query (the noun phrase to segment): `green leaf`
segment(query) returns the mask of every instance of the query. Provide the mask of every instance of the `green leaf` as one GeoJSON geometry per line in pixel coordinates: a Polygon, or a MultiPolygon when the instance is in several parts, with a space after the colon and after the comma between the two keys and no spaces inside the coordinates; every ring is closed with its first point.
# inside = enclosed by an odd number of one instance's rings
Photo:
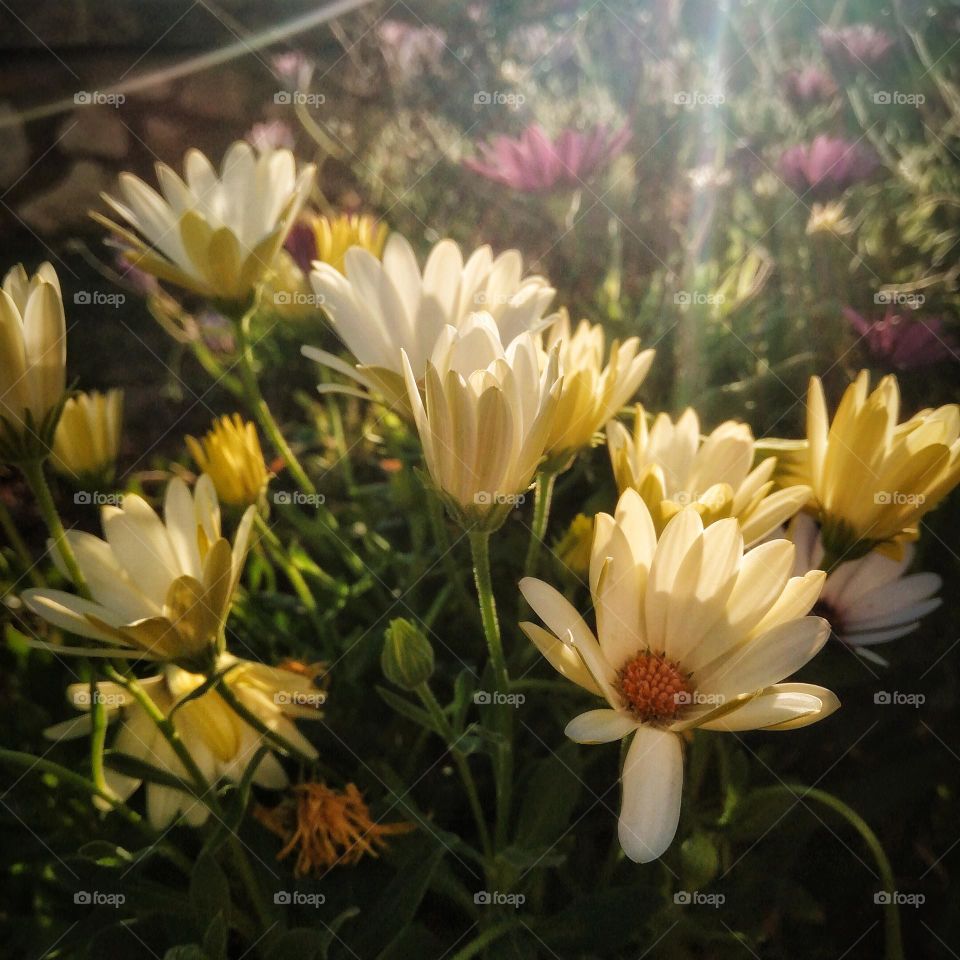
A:
{"type": "Polygon", "coordinates": [[[382,954],[402,933],[414,916],[428,888],[434,872],[446,852],[445,848],[436,845],[425,852],[421,845],[417,845],[410,856],[398,865],[397,872],[380,897],[364,914],[364,921],[355,940],[351,942],[350,948],[357,956],[372,960],[382,954]]]}
{"type": "Polygon", "coordinates": [[[517,825],[516,842],[530,849],[551,845],[560,837],[568,825],[582,793],[580,753],[575,744],[567,742],[554,753],[535,764],[525,790],[517,825]]]}
{"type": "Polygon", "coordinates": [[[749,841],[758,839],[774,829],[777,824],[787,817],[790,810],[799,804],[798,799],[777,787],[774,791],[759,790],[747,795],[737,806],[726,827],[726,834],[735,841],[749,841]]]}
{"type": "Polygon", "coordinates": [[[208,853],[201,853],[195,865],[190,882],[190,899],[201,930],[205,930],[213,917],[217,915],[229,916],[231,908],[230,888],[228,878],[214,857],[208,853]]]}
{"type": "Polygon", "coordinates": [[[223,913],[217,913],[208,925],[203,938],[203,951],[210,960],[227,960],[228,926],[223,913]]]}
{"type": "Polygon", "coordinates": [[[94,840],[83,845],[77,852],[77,856],[95,863],[100,866],[107,867],[125,867],[134,862],[135,858],[130,852],[116,844],[105,840],[94,840]]]}
{"type": "Polygon", "coordinates": [[[226,786],[221,799],[222,816],[208,835],[203,848],[204,852],[211,855],[215,854],[231,834],[236,834],[245,815],[249,802],[249,797],[253,779],[263,758],[271,749],[264,744],[255,753],[238,783],[226,786]]]}
{"type": "Polygon", "coordinates": [[[431,732],[442,735],[427,712],[404,698],[380,686],[376,686],[377,692],[388,705],[398,713],[431,732]]]}
{"type": "Polygon", "coordinates": [[[463,728],[472,703],[472,696],[476,683],[476,678],[470,670],[464,669],[458,675],[454,684],[454,695],[452,703],[452,725],[455,732],[459,733],[463,728]]]}
{"type": "Polygon", "coordinates": [[[195,944],[188,944],[174,947],[166,951],[163,960],[212,960],[204,952],[200,946],[195,944]]]}
{"type": "Polygon", "coordinates": [[[267,960],[316,960],[325,956],[328,948],[328,938],[324,931],[305,927],[295,928],[285,932],[276,938],[266,954],[267,960]]]}

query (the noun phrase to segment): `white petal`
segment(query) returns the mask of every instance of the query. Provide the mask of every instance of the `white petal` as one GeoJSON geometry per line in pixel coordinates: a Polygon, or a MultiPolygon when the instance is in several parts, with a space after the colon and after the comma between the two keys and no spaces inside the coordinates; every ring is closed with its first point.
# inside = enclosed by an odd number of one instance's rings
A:
{"type": "Polygon", "coordinates": [[[676,833],[680,814],[683,773],[682,741],[678,735],[643,725],[637,730],[626,756],[622,776],[622,800],[618,830],[620,843],[626,855],[635,862],[647,863],[657,858],[668,849],[676,833]]]}
{"type": "Polygon", "coordinates": [[[626,712],[610,709],[595,709],[579,715],[568,723],[564,732],[568,738],[578,743],[591,744],[604,743],[621,739],[641,725],[626,712]]]}

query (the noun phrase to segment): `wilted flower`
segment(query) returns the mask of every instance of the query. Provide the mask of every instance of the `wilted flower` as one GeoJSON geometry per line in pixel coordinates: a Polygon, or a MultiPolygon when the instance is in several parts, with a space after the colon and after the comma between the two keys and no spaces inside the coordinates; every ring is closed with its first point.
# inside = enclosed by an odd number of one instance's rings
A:
{"type": "Polygon", "coordinates": [[[141,236],[96,213],[92,215],[128,245],[125,255],[130,262],[162,279],[217,301],[244,302],[269,270],[313,183],[314,167],[308,164],[297,175],[295,158],[289,150],[255,150],[249,144],[237,141],[226,152],[220,176],[201,152],[193,148],[186,153],[184,163],[186,183],[167,165],[158,163],[156,169],[163,197],[137,177],[125,172],[119,182],[123,202],[104,194],[106,203],[141,236]]]}
{"type": "Polygon", "coordinates": [[[793,189],[799,192],[811,191],[815,194],[840,193],[848,187],[871,176],[878,166],[878,161],[873,152],[858,144],[841,138],[819,135],[810,144],[799,144],[784,150],[779,162],[780,173],[786,183],[793,189]]]}
{"type": "Polygon", "coordinates": [[[577,187],[599,169],[607,164],[623,150],[631,134],[628,125],[612,132],[605,124],[596,125],[586,132],[568,129],[552,140],[539,124],[528,127],[518,139],[500,135],[490,142],[477,144],[478,159],[465,159],[464,165],[485,178],[523,192],[546,192],[558,186],[577,187]]]}
{"type": "Polygon", "coordinates": [[[560,373],[563,382],[558,409],[553,419],[546,446],[547,457],[558,466],[564,465],[581,449],[589,446],[595,434],[633,398],[650,368],[654,355],[652,348],[640,353],[640,339],[632,336],[623,342],[613,341],[607,359],[604,328],[583,319],[572,333],[568,314],[563,310],[560,319],[544,335],[545,357],[557,347],[560,373]]]}
{"type": "Polygon", "coordinates": [[[345,273],[345,256],[348,249],[355,246],[367,251],[379,260],[382,256],[389,229],[386,223],[380,222],[370,215],[352,214],[341,214],[333,218],[322,216],[316,217],[313,222],[316,252],[315,258],[328,264],[341,273],[345,273]]]}
{"type": "Polygon", "coordinates": [[[827,641],[830,626],[818,616],[805,616],[818,597],[825,575],[819,570],[791,579],[795,548],[786,540],[769,541],[744,554],[740,528],[732,517],[705,527],[696,509],[686,507],[669,522],[658,543],[653,519],[639,495],[630,489],[621,496],[614,516],[598,514],[590,567],[591,598],[597,621],[596,634],[563,595],[543,581],[525,577],[519,589],[548,629],[527,622],[520,626],[560,674],[606,700],[607,706],[581,714],[567,725],[566,736],[580,743],[604,743],[634,735],[623,766],[619,838],[625,853],[633,860],[646,863],[662,855],[672,842],[679,820],[683,776],[682,733],[693,728],[733,731],[757,729],[782,730],[805,726],[829,715],[840,705],[830,690],[807,684],[780,682],[804,666],[827,641]]]}
{"type": "Polygon", "coordinates": [[[833,79],[828,71],[814,64],[808,64],[798,69],[790,72],[784,77],[784,84],[788,98],[797,104],[821,103],[830,101],[837,93],[837,87],[833,79]]]}
{"type": "Polygon", "coordinates": [[[52,464],[59,473],[77,480],[110,478],[113,473],[120,443],[123,401],[123,390],[113,389],[104,394],[96,391],[76,394],[66,401],[54,438],[52,464]]]}
{"type": "Polygon", "coordinates": [[[379,850],[387,846],[387,837],[408,832],[414,828],[412,824],[401,822],[381,824],[374,821],[360,791],[354,784],[348,783],[342,792],[316,782],[296,784],[292,789],[294,797],[273,808],[255,807],[254,814],[265,827],[280,837],[286,844],[276,857],[281,860],[297,850],[293,876],[300,878],[315,874],[320,876],[335,866],[356,864],[364,855],[377,857],[379,850]]]}
{"type": "MultiPolygon", "coordinates": [[[[102,646],[83,648],[35,642],[60,654],[171,661],[189,670],[205,671],[224,647],[224,626],[245,559],[255,508],[249,507],[238,527],[233,546],[221,535],[219,506],[212,479],[206,475],[199,478],[193,494],[179,477],[168,481],[165,497],[163,521],[139,495],[125,494],[118,505],[102,507],[102,520],[106,541],[81,531],[67,531],[67,537],[93,599],[87,600],[61,590],[42,588],[25,590],[21,597],[30,610],[69,633],[95,640],[102,646]]],[[[64,576],[68,576],[57,551],[52,556],[64,576]]]]}
{"type": "Polygon", "coordinates": [[[230,416],[223,416],[215,421],[211,430],[199,441],[191,436],[186,437],[186,443],[200,471],[208,475],[213,483],[220,501],[230,505],[246,507],[258,503],[269,478],[255,424],[244,420],[238,412],[230,416]]]}
{"type": "MultiPolygon", "coordinates": [[[[211,787],[222,779],[238,782],[262,745],[269,745],[261,733],[243,721],[215,688],[187,700],[208,678],[170,664],[160,674],[140,681],[141,686],[161,712],[172,720],[174,728],[211,787]]],[[[224,652],[214,667],[235,698],[265,725],[307,756],[315,757],[317,752],[292,721],[291,717],[312,719],[321,716],[315,705],[323,701],[310,680],[284,670],[236,658],[224,652]]],[[[104,706],[108,720],[120,717],[120,727],[113,742],[113,749],[189,782],[191,777],[153,720],[122,685],[110,682],[97,682],[94,694],[104,706]]],[[[164,784],[149,782],[146,788],[147,815],[153,829],[163,830],[180,814],[189,826],[201,826],[208,818],[208,808],[199,798],[164,784]]],[[[289,780],[273,753],[265,753],[260,759],[252,780],[259,786],[277,790],[287,787],[289,780]]],[[[141,784],[141,780],[107,768],[104,773],[107,785],[120,800],[127,800],[141,784]]],[[[57,740],[87,735],[91,728],[89,714],[51,727],[45,734],[57,740]]],[[[90,712],[92,694],[88,682],[70,685],[67,697],[79,709],[90,712]]]]}
{"type": "Polygon", "coordinates": [[[497,325],[489,314],[473,314],[459,330],[449,325],[442,331],[424,376],[423,395],[407,353],[402,353],[408,397],[433,485],[452,513],[464,527],[495,528],[518,503],[529,486],[542,456],[558,408],[561,386],[556,349],[541,367],[539,347],[533,333],[520,334],[504,348],[497,325]]]}
{"type": "Polygon", "coordinates": [[[848,68],[856,68],[875,64],[882,60],[894,45],[894,40],[891,35],[867,23],[861,23],[834,29],[826,26],[820,28],[819,37],[825,53],[834,61],[848,68]]]}
{"type": "Polygon", "coordinates": [[[659,414],[649,428],[643,406],[637,405],[632,436],[621,422],[608,423],[607,439],[614,474],[620,493],[631,488],[640,493],[659,532],[682,507],[692,505],[707,525],[729,516],[737,519],[747,546],[757,543],[801,509],[810,497],[810,487],[797,486],[775,491],[772,478],[776,465],[775,457],[767,457],[754,468],[755,455],[754,438],[748,425],[728,420],[720,425],[703,440],[696,411],[689,407],[675,423],[664,413],[659,414]]]}
{"type": "Polygon", "coordinates": [[[373,393],[380,393],[397,411],[410,416],[403,379],[403,352],[417,382],[422,381],[427,364],[446,326],[462,327],[474,311],[486,311],[494,320],[505,344],[522,332],[548,324],[543,315],[555,292],[542,276],[523,277],[523,259],[517,250],[508,250],[494,258],[488,245],[480,247],[464,262],[459,246],[449,239],[440,241],[429,253],[422,275],[409,241],[394,232],[385,245],[382,262],[367,250],[352,248],[345,255],[344,275],[329,264],[318,263],[311,275],[312,284],[341,339],[359,362],[355,369],[327,351],[304,347],[304,354],[349,377],[373,393]]]}
{"type": "MultiPolygon", "coordinates": [[[[942,600],[934,596],[942,586],[942,579],[934,573],[917,573],[905,575],[913,558],[913,548],[908,545],[899,561],[874,551],[859,559],[839,564],[828,576],[814,611],[828,621],[836,638],[867,659],[886,666],[886,661],[869,648],[914,632],[919,626],[920,619],[941,605],[942,600]]],[[[801,575],[819,567],[823,560],[824,552],[816,521],[802,512],[790,524],[786,535],[797,547],[794,574],[801,575]]]]}
{"type": "Polygon", "coordinates": [[[897,312],[891,305],[882,318],[870,320],[848,307],[843,309],[843,314],[855,331],[863,338],[870,353],[878,360],[897,369],[906,370],[924,366],[948,359],[959,359],[958,346],[952,337],[943,330],[943,320],[938,317],[919,319],[897,312]]]}
{"type": "Polygon", "coordinates": [[[823,543],[832,562],[857,559],[879,544],[898,539],[917,539],[916,523],[945,497],[960,480],[960,407],[954,404],[920,412],[899,426],[900,395],[896,378],[888,374],[869,395],[869,373],[865,369],[846,390],[831,424],[820,378],[811,377],[807,401],[808,470],[822,529],[823,543]]]}
{"type": "Polygon", "coordinates": [[[43,263],[31,278],[21,264],[13,268],[5,275],[0,293],[0,460],[11,462],[45,458],[48,454],[65,395],[66,334],[64,310],[58,276],[50,263],[43,263]]]}

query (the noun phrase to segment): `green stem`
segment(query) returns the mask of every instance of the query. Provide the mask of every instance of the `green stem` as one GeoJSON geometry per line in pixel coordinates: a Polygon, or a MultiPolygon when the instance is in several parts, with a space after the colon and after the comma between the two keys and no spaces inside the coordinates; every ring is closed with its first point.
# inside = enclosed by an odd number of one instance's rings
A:
{"type": "Polygon", "coordinates": [[[269,437],[274,447],[283,459],[289,471],[302,491],[311,497],[316,495],[316,489],[287,442],[271,412],[259,386],[254,367],[253,353],[249,338],[249,325],[256,306],[245,312],[235,325],[239,355],[238,362],[241,381],[248,403],[261,427],[269,437]]]}
{"type": "Polygon", "coordinates": [[[36,499],[40,513],[52,537],[72,581],[81,595],[89,600],[90,593],[66,534],[46,478],[42,461],[29,461],[21,465],[22,471],[36,499]]]}
{"type": "Polygon", "coordinates": [[[490,944],[505,934],[515,929],[521,925],[520,920],[510,919],[491,926],[465,947],[452,956],[449,960],[468,960],[478,955],[490,944]]]}
{"type": "Polygon", "coordinates": [[[541,471],[537,474],[535,486],[535,498],[533,524],[524,567],[525,576],[535,576],[542,546],[546,533],[549,517],[552,498],[557,474],[550,471],[541,471]]]}
{"type": "Polygon", "coordinates": [[[104,748],[107,730],[107,720],[105,707],[99,694],[99,690],[96,680],[96,675],[92,666],[88,664],[90,671],[89,693],[90,697],[91,732],[90,747],[91,778],[98,788],[105,793],[113,794],[106,781],[104,770],[104,748]]]}
{"type": "Polygon", "coordinates": [[[416,692],[436,725],[442,731],[459,772],[477,827],[484,853],[488,861],[492,860],[493,852],[486,820],[475,782],[466,757],[456,744],[457,738],[443,710],[428,684],[424,682],[416,688],[416,692]]]}
{"type": "Polygon", "coordinates": [[[243,386],[235,377],[228,373],[224,367],[209,348],[199,340],[193,340],[190,345],[195,358],[216,383],[225,387],[234,397],[241,398],[245,396],[243,386]]]}
{"type": "Polygon", "coordinates": [[[53,775],[62,783],[108,803],[113,810],[131,824],[146,831],[148,830],[141,816],[109,792],[101,789],[90,779],[50,760],[27,753],[0,748],[0,761],[29,771],[32,770],[53,775]]]}
{"type": "Polygon", "coordinates": [[[896,885],[893,869],[880,841],[867,823],[859,814],[840,799],[827,792],[813,787],[784,785],[771,787],[762,792],[785,793],[800,799],[809,798],[817,801],[840,815],[858,832],[873,856],[878,868],[884,891],[891,895],[888,902],[884,904],[885,924],[886,960],[904,960],[899,908],[893,897],[896,885]]]}
{"type": "Polygon", "coordinates": [[[460,567],[455,563],[445,518],[443,505],[438,496],[427,490],[428,516],[436,547],[440,554],[441,560],[445,574],[449,582],[454,585],[458,595],[464,605],[464,609],[473,609],[473,604],[465,586],[460,567]]]}
{"type": "Polygon", "coordinates": [[[46,582],[35,563],[28,547],[22,537],[5,502],[0,497],[0,525],[24,568],[26,573],[36,587],[46,587],[46,582]]]}
{"type": "Polygon", "coordinates": [[[281,543],[258,511],[255,515],[255,523],[259,532],[267,544],[274,559],[282,568],[287,578],[304,607],[314,629],[319,632],[324,628],[321,620],[317,603],[309,586],[296,566],[287,556],[281,543]]]}
{"type": "Polygon", "coordinates": [[[509,699],[509,676],[503,650],[490,572],[489,547],[490,532],[473,530],[468,533],[473,559],[475,579],[483,627],[498,696],[495,711],[500,742],[497,746],[495,767],[497,800],[496,839],[498,847],[502,847],[506,841],[511,802],[512,782],[512,731],[513,723],[509,699]]]}

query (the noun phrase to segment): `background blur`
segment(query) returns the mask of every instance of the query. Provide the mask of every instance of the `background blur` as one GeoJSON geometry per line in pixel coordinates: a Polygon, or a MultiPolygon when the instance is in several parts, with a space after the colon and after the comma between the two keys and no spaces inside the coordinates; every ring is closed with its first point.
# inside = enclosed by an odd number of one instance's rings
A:
{"type": "MultiPolygon", "coordinates": [[[[86,389],[124,386],[128,411],[118,485],[142,482],[171,457],[183,459],[182,434],[197,434],[233,402],[150,317],[130,276],[118,278],[116,258],[87,214],[122,169],[151,181],[157,159],[178,167],[188,146],[217,158],[237,137],[293,145],[301,158],[320,163],[320,210],[371,212],[423,249],[445,235],[466,246],[518,247],[533,270],[548,275],[572,316],[603,320],[613,334],[636,333],[659,353],[641,396],[649,408],[677,412],[694,403],[707,429],[730,416],[747,418],[758,436],[801,436],[807,377],[822,374],[833,400],[862,366],[900,378],[906,414],[958,399],[960,242],[960,8],[952,2],[591,0],[368,3],[330,23],[320,23],[322,4],[286,0],[32,3],[0,1],[0,266],[51,259],[59,271],[68,311],[70,371],[86,389]],[[533,124],[596,154],[573,180],[536,184],[509,147],[482,153],[498,136],[528,137],[533,124]],[[308,29],[267,46],[265,34],[301,17],[315,22],[308,29]],[[178,66],[211,53],[227,61],[185,74],[178,66]]],[[[914,634],[883,649],[891,664],[880,668],[833,644],[804,675],[838,689],[845,709],[828,723],[777,741],[776,765],[765,769],[771,737],[742,738],[757,758],[751,776],[821,785],[853,805],[881,836],[905,893],[924,894],[923,904],[902,910],[909,956],[960,957],[960,924],[954,876],[960,865],[957,582],[960,505],[956,496],[929,517],[918,566],[943,576],[946,603],[914,634]],[[909,695],[914,705],[883,701],[883,693],[909,695]]],[[[659,936],[658,957],[879,957],[883,934],[874,867],[849,830],[798,801],[778,823],[745,824],[737,852],[710,889],[725,893],[725,905],[649,914],[638,870],[622,903],[569,914],[596,956],[632,956],[659,936]]],[[[69,923],[46,899],[45,849],[71,828],[42,789],[0,789],[0,956],[38,956],[69,923]]],[[[42,726],[65,716],[61,695],[24,652],[9,644],[0,656],[0,713],[5,744],[34,749],[42,726]]],[[[297,351],[304,340],[336,349],[331,334],[290,324],[277,330],[264,365],[271,401],[283,415],[325,423],[312,400],[316,371],[297,351]]],[[[604,449],[562,480],[557,495],[558,531],[588,498],[605,510],[613,493],[604,449]]],[[[552,892],[558,915],[590,894],[590,866],[604,857],[610,822],[594,815],[569,852],[580,887],[552,892]]],[[[351,453],[359,479],[381,482],[373,433],[351,453]]],[[[39,539],[40,525],[11,475],[0,492],[39,539]]],[[[359,631],[368,613],[347,606],[330,633],[359,631]]],[[[228,332],[207,316],[201,325],[213,348],[228,332]]],[[[389,503],[381,516],[356,517],[374,529],[389,529],[389,503]]],[[[359,649],[345,684],[376,656],[359,649]]],[[[580,956],[573,946],[544,945],[543,956],[580,956]]],[[[611,782],[613,753],[599,764],[598,782],[611,782]]],[[[369,754],[383,746],[369,729],[369,754]]]]}

